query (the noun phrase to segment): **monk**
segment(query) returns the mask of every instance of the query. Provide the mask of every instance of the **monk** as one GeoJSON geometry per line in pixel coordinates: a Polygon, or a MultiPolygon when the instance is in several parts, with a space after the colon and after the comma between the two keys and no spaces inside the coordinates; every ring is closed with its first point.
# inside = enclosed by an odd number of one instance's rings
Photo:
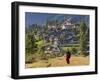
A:
{"type": "Polygon", "coordinates": [[[71,53],[69,51],[67,52],[66,52],[65,56],[66,54],[66,60],[67,64],[70,64],[71,53]]]}

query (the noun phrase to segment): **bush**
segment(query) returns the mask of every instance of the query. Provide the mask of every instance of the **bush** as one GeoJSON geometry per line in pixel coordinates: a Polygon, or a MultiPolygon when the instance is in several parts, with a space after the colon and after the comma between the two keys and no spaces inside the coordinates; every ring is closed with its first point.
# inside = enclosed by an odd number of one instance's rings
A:
{"type": "Polygon", "coordinates": [[[76,54],[78,53],[78,49],[74,47],[72,47],[71,52],[71,53],[75,55],[76,54]]]}

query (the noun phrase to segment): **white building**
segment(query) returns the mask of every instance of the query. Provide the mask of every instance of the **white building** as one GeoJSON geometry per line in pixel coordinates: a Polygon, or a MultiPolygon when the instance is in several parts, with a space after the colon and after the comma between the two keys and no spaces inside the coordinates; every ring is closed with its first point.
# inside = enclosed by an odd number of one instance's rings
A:
{"type": "Polygon", "coordinates": [[[77,27],[78,25],[75,24],[71,22],[71,18],[67,19],[66,19],[61,23],[63,24],[59,23],[57,26],[56,23],[52,22],[53,23],[49,23],[48,28],[51,29],[55,29],[59,28],[64,29],[72,29],[77,27]]]}
{"type": "Polygon", "coordinates": [[[68,19],[64,21],[61,26],[62,29],[71,29],[75,27],[75,25],[70,22],[72,21],[68,19]]]}

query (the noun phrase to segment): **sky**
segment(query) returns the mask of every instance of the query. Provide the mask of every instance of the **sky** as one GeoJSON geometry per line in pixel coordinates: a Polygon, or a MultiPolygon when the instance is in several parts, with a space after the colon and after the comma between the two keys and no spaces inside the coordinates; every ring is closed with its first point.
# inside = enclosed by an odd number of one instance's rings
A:
{"type": "Polygon", "coordinates": [[[54,15],[55,17],[55,14],[41,13],[34,13],[26,12],[25,16],[25,20],[26,26],[32,25],[33,24],[37,24],[35,23],[40,24],[45,24],[46,20],[51,17],[51,19],[54,15]]]}
{"type": "MultiPolygon", "coordinates": [[[[46,23],[47,19],[52,20],[57,19],[61,19],[59,20],[64,19],[65,15],[67,17],[73,17],[74,19],[73,20],[75,21],[80,19],[81,17],[83,19],[84,17],[85,21],[90,21],[89,20],[89,16],[84,15],[86,16],[81,15],[77,15],[65,14],[58,14],[44,13],[37,13],[29,12],[25,12],[25,26],[28,27],[33,24],[37,24],[44,25],[46,23]]],[[[88,22],[88,23],[89,23],[90,22],[88,22]]]]}

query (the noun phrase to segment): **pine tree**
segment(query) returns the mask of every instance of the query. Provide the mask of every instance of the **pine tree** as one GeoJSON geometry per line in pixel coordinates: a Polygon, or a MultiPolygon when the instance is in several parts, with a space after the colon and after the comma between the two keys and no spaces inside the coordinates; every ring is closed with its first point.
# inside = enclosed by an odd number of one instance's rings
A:
{"type": "Polygon", "coordinates": [[[85,55],[86,53],[86,49],[88,44],[88,40],[86,39],[89,39],[88,33],[89,34],[88,28],[84,22],[81,22],[80,27],[80,54],[81,54],[85,55]]]}

